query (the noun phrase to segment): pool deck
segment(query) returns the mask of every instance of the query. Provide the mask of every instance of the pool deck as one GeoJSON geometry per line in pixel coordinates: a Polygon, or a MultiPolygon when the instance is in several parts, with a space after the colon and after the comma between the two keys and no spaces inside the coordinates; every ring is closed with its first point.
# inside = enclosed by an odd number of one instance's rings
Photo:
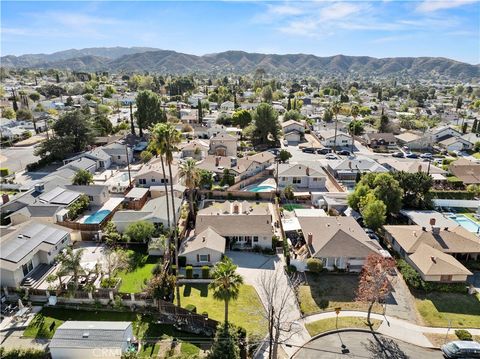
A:
{"type": "Polygon", "coordinates": [[[269,187],[272,189],[268,190],[262,190],[258,192],[268,192],[275,191],[276,185],[276,183],[274,179],[273,178],[269,178],[263,181],[251,184],[241,189],[243,191],[249,191],[253,192],[252,189],[260,186],[269,187]]]}
{"type": "Polygon", "coordinates": [[[113,197],[108,200],[100,207],[93,208],[93,209],[84,213],[84,214],[77,222],[81,223],[85,223],[86,220],[93,214],[100,211],[107,210],[111,212],[113,211],[123,202],[124,198],[122,197],[113,197]]]}

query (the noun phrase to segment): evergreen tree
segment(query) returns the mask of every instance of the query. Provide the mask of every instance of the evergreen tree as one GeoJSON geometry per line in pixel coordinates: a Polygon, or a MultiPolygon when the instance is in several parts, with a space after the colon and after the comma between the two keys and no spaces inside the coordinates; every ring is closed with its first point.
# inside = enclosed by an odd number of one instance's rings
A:
{"type": "Polygon", "coordinates": [[[202,123],[203,119],[203,116],[202,103],[200,99],[198,99],[198,122],[201,123],[202,123]]]}
{"type": "Polygon", "coordinates": [[[209,359],[240,359],[240,349],[238,345],[239,339],[237,334],[232,325],[224,324],[220,324],[217,329],[215,338],[212,346],[210,352],[207,357],[209,359]]]}
{"type": "Polygon", "coordinates": [[[60,78],[58,73],[56,73],[56,82],[59,83],[60,83],[60,78]]]}
{"type": "Polygon", "coordinates": [[[287,111],[290,111],[291,109],[291,100],[289,96],[288,98],[287,107],[287,111]]]}
{"type": "Polygon", "coordinates": [[[18,110],[18,104],[17,104],[15,91],[12,88],[12,95],[13,109],[16,113],[18,110]]]}
{"type": "Polygon", "coordinates": [[[479,132],[478,124],[478,120],[476,118],[473,123],[471,131],[472,133],[476,133],[479,132]]]}

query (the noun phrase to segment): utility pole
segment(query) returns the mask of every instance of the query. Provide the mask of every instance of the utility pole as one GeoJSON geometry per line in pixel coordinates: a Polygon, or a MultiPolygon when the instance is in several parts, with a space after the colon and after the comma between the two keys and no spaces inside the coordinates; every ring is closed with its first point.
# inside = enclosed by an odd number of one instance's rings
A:
{"type": "Polygon", "coordinates": [[[130,102],[130,117],[131,131],[132,135],[135,135],[135,129],[133,121],[133,113],[132,102],[130,102]]]}
{"type": "Polygon", "coordinates": [[[128,146],[129,145],[125,144],[126,157],[128,172],[129,182],[129,187],[128,185],[129,189],[131,185],[131,179],[130,164],[129,159],[128,146]]]}

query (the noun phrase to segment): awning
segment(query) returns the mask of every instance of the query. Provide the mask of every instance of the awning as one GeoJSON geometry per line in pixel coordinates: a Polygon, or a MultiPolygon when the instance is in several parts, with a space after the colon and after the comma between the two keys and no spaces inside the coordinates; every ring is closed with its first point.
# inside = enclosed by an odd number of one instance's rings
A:
{"type": "Polygon", "coordinates": [[[293,218],[285,219],[282,220],[282,222],[283,228],[285,232],[290,231],[296,231],[301,229],[300,222],[299,224],[298,218],[294,217],[293,218]]]}

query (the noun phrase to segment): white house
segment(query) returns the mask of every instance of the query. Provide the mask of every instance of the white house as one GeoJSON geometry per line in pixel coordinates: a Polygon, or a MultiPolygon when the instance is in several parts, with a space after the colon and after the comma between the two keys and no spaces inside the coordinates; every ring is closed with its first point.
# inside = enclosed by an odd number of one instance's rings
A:
{"type": "Polygon", "coordinates": [[[335,139],[335,131],[333,130],[323,130],[318,132],[319,138],[323,146],[328,147],[334,147],[336,144],[336,147],[346,147],[350,145],[351,143],[351,136],[343,132],[337,130],[336,142],[335,139]]]}
{"type": "Polygon", "coordinates": [[[17,287],[21,285],[30,286],[34,285],[38,279],[43,277],[50,268],[52,263],[59,252],[69,244],[71,240],[70,235],[71,230],[49,223],[32,220],[24,223],[20,225],[13,231],[3,236],[0,245],[0,280],[1,286],[17,287]]]}
{"type": "Polygon", "coordinates": [[[303,124],[299,122],[293,120],[289,120],[282,123],[282,129],[284,134],[284,138],[288,141],[289,144],[296,144],[300,141],[304,134],[305,130],[305,128],[303,124]]]}
{"type": "Polygon", "coordinates": [[[325,189],[326,175],[319,163],[311,162],[307,164],[300,163],[296,164],[280,164],[278,168],[278,181],[280,189],[290,185],[293,186],[295,190],[302,191],[309,191],[325,189]]]}
{"type": "Polygon", "coordinates": [[[225,101],[220,105],[220,109],[223,111],[234,111],[235,107],[234,108],[234,103],[231,101],[225,101]]]}
{"type": "Polygon", "coordinates": [[[226,244],[226,238],[220,235],[211,227],[207,227],[205,230],[185,240],[182,244],[182,246],[179,252],[179,256],[185,257],[187,265],[199,266],[208,265],[212,265],[220,261],[225,252],[226,244]]]}
{"type": "Polygon", "coordinates": [[[121,358],[123,354],[130,348],[134,339],[132,324],[131,322],[115,321],[67,321],[58,327],[49,345],[49,347],[52,359],[82,359],[91,358],[108,359],[121,358]]]}
{"type": "Polygon", "coordinates": [[[439,145],[444,148],[448,151],[461,151],[470,149],[473,147],[472,143],[461,137],[450,137],[446,139],[439,142],[439,145]]]}

